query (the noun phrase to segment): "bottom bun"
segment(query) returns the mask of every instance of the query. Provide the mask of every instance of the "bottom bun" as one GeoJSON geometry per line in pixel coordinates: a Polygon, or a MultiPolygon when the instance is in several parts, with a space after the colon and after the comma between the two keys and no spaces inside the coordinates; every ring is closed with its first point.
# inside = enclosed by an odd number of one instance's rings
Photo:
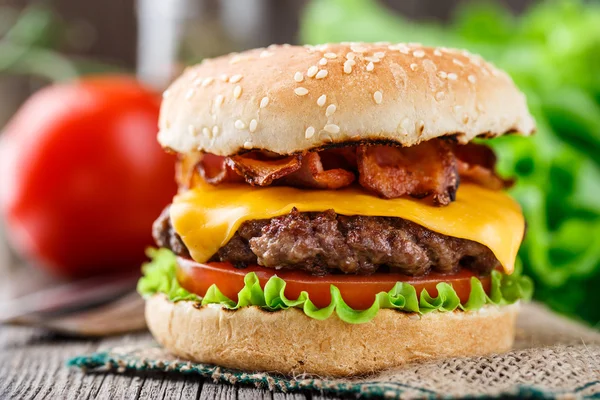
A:
{"type": "Polygon", "coordinates": [[[365,374],[398,366],[411,361],[445,357],[480,355],[508,351],[513,343],[518,304],[500,307],[488,306],[473,312],[433,312],[422,316],[386,309],[380,310],[371,322],[356,325],[343,322],[335,314],[323,321],[308,318],[299,308],[270,312],[257,307],[244,307],[237,310],[227,310],[217,305],[199,306],[190,301],[170,302],[162,295],[155,295],[146,301],[146,317],[148,326],[157,341],[176,356],[194,361],[250,371],[268,371],[294,375],[304,373],[326,376],[344,376],[365,374]]]}

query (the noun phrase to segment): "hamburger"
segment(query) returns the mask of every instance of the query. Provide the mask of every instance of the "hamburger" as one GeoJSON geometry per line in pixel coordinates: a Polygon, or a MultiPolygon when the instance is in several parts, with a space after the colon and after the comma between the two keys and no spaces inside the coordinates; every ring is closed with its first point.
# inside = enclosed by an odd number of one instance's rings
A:
{"type": "Polygon", "coordinates": [[[153,260],[145,265],[138,289],[146,297],[146,323],[157,341],[175,355],[190,360],[244,370],[343,376],[368,373],[423,359],[496,353],[512,348],[519,301],[530,297],[531,281],[514,273],[517,253],[526,228],[520,206],[504,192],[513,182],[497,174],[495,152],[480,140],[512,133],[531,135],[536,128],[523,96],[506,73],[468,51],[408,44],[343,43],[314,46],[272,46],[204,61],[186,70],[164,93],[157,139],[166,150],[178,154],[176,178],[180,191],[152,227],[158,248],[149,252],[153,260]]]}

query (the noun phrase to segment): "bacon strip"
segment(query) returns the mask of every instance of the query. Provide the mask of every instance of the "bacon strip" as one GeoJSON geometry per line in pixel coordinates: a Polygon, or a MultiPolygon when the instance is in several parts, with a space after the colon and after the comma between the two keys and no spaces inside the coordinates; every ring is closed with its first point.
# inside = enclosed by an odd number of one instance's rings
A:
{"type": "Polygon", "coordinates": [[[473,143],[469,143],[465,145],[457,145],[453,146],[453,151],[457,159],[458,170],[461,177],[493,190],[499,190],[511,187],[514,183],[514,179],[504,179],[496,174],[495,168],[497,159],[494,151],[490,148],[484,145],[473,143]]]}
{"type": "Polygon", "coordinates": [[[359,146],[358,153],[359,184],[385,198],[395,198],[407,195],[417,198],[422,198],[432,195],[432,200],[435,205],[447,205],[454,200],[459,181],[456,161],[451,148],[446,142],[439,140],[431,140],[412,147],[402,148],[387,146],[359,146]]]}
{"type": "Polygon", "coordinates": [[[197,169],[204,180],[209,183],[214,185],[222,183],[243,182],[243,178],[230,167],[226,165],[227,158],[207,153],[202,155],[202,156],[197,165],[197,169]]]}
{"type": "Polygon", "coordinates": [[[300,169],[284,177],[281,181],[284,185],[299,186],[304,187],[324,189],[338,189],[350,185],[355,179],[354,173],[345,169],[337,168],[326,170],[324,168],[320,154],[316,152],[312,152],[303,156],[300,169]]]}
{"type": "Polygon", "coordinates": [[[261,159],[259,153],[249,153],[247,154],[230,157],[226,158],[226,166],[231,168],[246,180],[249,184],[259,186],[268,186],[275,180],[290,174],[300,169],[302,156],[298,155],[281,158],[266,158],[261,159]]]}
{"type": "MultiPolygon", "coordinates": [[[[499,190],[510,186],[513,182],[499,177],[495,171],[496,158],[493,151],[485,145],[475,144],[460,145],[444,140],[431,140],[415,146],[405,148],[381,145],[342,147],[286,157],[272,157],[268,154],[255,152],[229,157],[224,157],[207,154],[201,155],[196,168],[205,181],[212,184],[235,182],[246,182],[253,185],[264,186],[275,184],[332,190],[347,186],[354,182],[358,173],[359,183],[367,189],[385,198],[397,198],[406,195],[417,198],[431,197],[433,204],[442,206],[454,201],[460,177],[495,190],[499,190]]],[[[178,165],[178,181],[182,187],[194,186],[194,175],[188,172],[191,159],[178,165]]]]}

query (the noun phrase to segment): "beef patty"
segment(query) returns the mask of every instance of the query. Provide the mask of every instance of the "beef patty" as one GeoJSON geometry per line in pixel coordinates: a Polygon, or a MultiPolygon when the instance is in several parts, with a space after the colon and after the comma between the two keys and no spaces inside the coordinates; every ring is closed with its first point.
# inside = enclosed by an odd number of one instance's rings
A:
{"type": "MultiPolygon", "coordinates": [[[[258,264],[266,267],[302,270],[318,275],[339,271],[348,274],[368,275],[378,271],[393,271],[415,276],[425,275],[431,271],[446,273],[455,273],[461,268],[467,268],[482,274],[488,274],[500,264],[489,248],[473,241],[446,236],[432,231],[412,222],[399,218],[385,217],[345,216],[337,214],[332,210],[302,213],[294,209],[289,214],[271,219],[254,220],[243,223],[232,239],[213,256],[211,261],[228,261],[240,269],[252,264],[258,264]]],[[[172,228],[167,207],[153,225],[153,233],[157,245],[168,248],[178,255],[189,257],[189,253],[181,239],[172,228]]]]}

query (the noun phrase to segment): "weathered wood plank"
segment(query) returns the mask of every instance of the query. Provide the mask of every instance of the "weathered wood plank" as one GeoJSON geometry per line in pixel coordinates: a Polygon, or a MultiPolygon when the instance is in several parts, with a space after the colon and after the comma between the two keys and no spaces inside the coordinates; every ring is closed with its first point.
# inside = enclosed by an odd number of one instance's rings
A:
{"type": "Polygon", "coordinates": [[[273,395],[270,391],[261,389],[252,388],[244,387],[239,387],[237,394],[238,400],[273,400],[273,395]]]}
{"type": "Polygon", "coordinates": [[[135,399],[161,399],[161,388],[163,384],[164,378],[164,374],[159,373],[146,376],[140,391],[139,396],[135,397],[135,399]]]}
{"type": "Polygon", "coordinates": [[[140,376],[122,375],[111,374],[106,376],[106,378],[102,380],[102,383],[95,397],[97,399],[118,399],[129,400],[138,398],[144,382],[144,378],[140,376]]]}
{"type": "Polygon", "coordinates": [[[200,396],[200,400],[236,400],[237,396],[237,389],[234,385],[229,385],[209,383],[205,383],[203,384],[200,396]]]}
{"type": "Polygon", "coordinates": [[[325,395],[319,394],[315,394],[311,396],[311,399],[314,400],[338,400],[339,398],[340,397],[325,395]]]}
{"type": "Polygon", "coordinates": [[[276,392],[274,393],[273,394],[273,400],[306,400],[311,398],[310,395],[306,395],[301,393],[286,393],[276,392]]]}
{"type": "MultiPolygon", "coordinates": [[[[196,400],[199,398],[201,390],[203,384],[203,380],[197,377],[186,375],[181,377],[181,379],[176,379],[175,385],[175,389],[171,390],[167,389],[164,391],[162,399],[165,400],[196,400]]],[[[170,382],[173,378],[173,376],[169,376],[168,381],[170,382]]]]}

